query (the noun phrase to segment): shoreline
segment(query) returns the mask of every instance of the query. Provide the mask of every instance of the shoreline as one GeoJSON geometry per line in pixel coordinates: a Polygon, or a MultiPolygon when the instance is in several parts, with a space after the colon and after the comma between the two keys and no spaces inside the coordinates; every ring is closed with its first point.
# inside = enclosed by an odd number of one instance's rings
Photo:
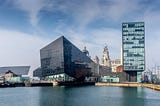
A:
{"type": "Polygon", "coordinates": [[[160,85],[152,84],[136,83],[107,83],[99,82],[94,84],[96,85],[94,86],[109,86],[122,87],[142,87],[149,88],[155,90],[160,91],[160,85]]]}
{"type": "Polygon", "coordinates": [[[3,85],[3,87],[1,83],[0,88],[4,88],[9,87],[7,88],[14,87],[39,87],[37,86],[41,87],[54,86],[86,86],[90,85],[101,86],[106,86],[121,87],[143,87],[155,90],[160,91],[160,85],[153,84],[139,83],[112,83],[100,82],[94,83],[96,82],[51,82],[49,83],[18,83],[7,85],[3,85]]]}

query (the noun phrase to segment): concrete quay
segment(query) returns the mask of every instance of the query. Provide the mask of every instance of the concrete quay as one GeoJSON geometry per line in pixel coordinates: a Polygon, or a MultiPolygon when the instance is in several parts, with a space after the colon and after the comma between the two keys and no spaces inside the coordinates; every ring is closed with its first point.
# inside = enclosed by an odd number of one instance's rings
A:
{"type": "Polygon", "coordinates": [[[99,82],[94,84],[96,85],[94,86],[111,86],[124,87],[144,87],[156,90],[160,91],[160,85],[152,84],[136,83],[105,83],[99,82]]]}
{"type": "Polygon", "coordinates": [[[6,83],[8,84],[2,83],[0,84],[0,88],[13,87],[42,87],[57,86],[84,86],[91,85],[95,85],[95,82],[78,82],[74,81],[62,82],[46,81],[42,81],[44,82],[30,82],[16,83],[10,84],[12,83],[6,83]]]}
{"type": "Polygon", "coordinates": [[[26,88],[27,87],[31,87],[42,86],[84,86],[91,85],[95,85],[95,82],[79,82],[73,81],[59,82],[52,81],[46,82],[48,81],[44,82],[45,81],[41,82],[36,82],[38,83],[33,82],[29,83],[31,82],[25,83],[26,88]]]}

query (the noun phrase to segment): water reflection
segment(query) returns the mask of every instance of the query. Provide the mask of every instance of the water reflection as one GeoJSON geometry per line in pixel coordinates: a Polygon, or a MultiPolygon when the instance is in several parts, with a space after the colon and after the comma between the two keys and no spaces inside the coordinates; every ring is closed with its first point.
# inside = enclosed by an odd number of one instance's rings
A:
{"type": "Polygon", "coordinates": [[[127,87],[123,87],[123,92],[122,90],[123,94],[121,101],[122,99],[121,104],[121,106],[145,106],[145,102],[143,98],[144,96],[143,88],[129,87],[131,88],[127,87]]]}
{"type": "Polygon", "coordinates": [[[88,104],[94,106],[99,105],[103,105],[112,104],[112,106],[145,106],[145,102],[143,97],[145,96],[143,90],[143,88],[131,88],[113,87],[100,87],[92,88],[96,91],[91,91],[93,90],[87,87],[86,88],[80,87],[57,87],[51,88],[51,87],[49,88],[41,88],[40,95],[40,100],[39,105],[42,106],[49,106],[53,105],[63,106],[75,106],[75,104],[78,104],[82,106],[88,104]]]}
{"type": "Polygon", "coordinates": [[[63,87],[57,87],[51,88],[53,87],[49,87],[45,88],[47,87],[42,87],[40,90],[40,96],[39,94],[40,101],[39,102],[39,106],[58,106],[56,105],[61,106],[65,105],[63,104],[64,102],[64,98],[66,97],[62,98],[62,96],[65,96],[64,91],[65,91],[63,87]]]}
{"type": "Polygon", "coordinates": [[[46,88],[48,89],[44,88],[41,88],[40,102],[39,105],[42,106],[52,106],[50,105],[58,106],[56,105],[61,106],[76,106],[74,105],[84,106],[88,105],[93,106],[97,106],[101,104],[102,105],[106,104],[106,102],[104,100],[104,95],[100,93],[98,93],[100,89],[101,88],[93,86],[89,86],[87,87],[62,87],[46,88]]]}
{"type": "Polygon", "coordinates": [[[40,101],[39,106],[75,106],[75,104],[79,103],[83,104],[83,102],[82,101],[87,98],[85,98],[85,97],[80,94],[84,93],[82,94],[86,93],[84,92],[85,88],[83,86],[79,91],[78,89],[80,88],[76,87],[53,87],[55,88],[50,87],[48,88],[41,88],[41,90],[40,101]]]}
{"type": "Polygon", "coordinates": [[[160,92],[158,91],[153,90],[145,88],[140,88],[110,87],[102,87],[88,86],[84,86],[82,87],[32,87],[12,88],[14,89],[8,88],[0,89],[0,106],[159,106],[160,104],[160,92]]]}

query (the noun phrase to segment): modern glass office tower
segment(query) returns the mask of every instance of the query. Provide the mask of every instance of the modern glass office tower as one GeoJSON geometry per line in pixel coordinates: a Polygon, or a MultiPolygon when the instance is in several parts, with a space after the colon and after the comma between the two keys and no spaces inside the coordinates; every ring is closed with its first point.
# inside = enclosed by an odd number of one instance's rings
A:
{"type": "Polygon", "coordinates": [[[128,22],[126,23],[122,23],[122,37],[123,59],[123,68],[126,73],[126,80],[130,82],[141,82],[141,74],[145,69],[145,27],[144,22],[128,22]]]}
{"type": "Polygon", "coordinates": [[[85,80],[83,79],[87,76],[89,76],[92,74],[91,71],[92,64],[94,64],[94,62],[80,50],[69,41],[63,36],[62,36],[40,50],[41,66],[41,71],[42,77],[46,77],[54,79],[60,81],[69,81],[74,79],[81,80],[85,80]]]}

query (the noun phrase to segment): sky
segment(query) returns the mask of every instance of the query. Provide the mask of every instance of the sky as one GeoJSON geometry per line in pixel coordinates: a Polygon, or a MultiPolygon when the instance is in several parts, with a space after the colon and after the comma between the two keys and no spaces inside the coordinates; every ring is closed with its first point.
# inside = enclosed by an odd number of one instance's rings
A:
{"type": "Polygon", "coordinates": [[[160,43],[160,4],[160,0],[0,0],[0,67],[5,66],[23,65],[27,65],[31,66],[31,70],[33,70],[40,66],[40,55],[39,51],[43,47],[56,39],[61,36],[64,36],[80,49],[82,50],[85,45],[93,59],[97,55],[101,59],[104,46],[107,45],[109,50],[110,57],[113,61],[113,59],[120,59],[121,53],[122,22],[145,22],[146,58],[146,68],[151,68],[156,65],[160,65],[160,57],[159,53],[160,43]]]}

